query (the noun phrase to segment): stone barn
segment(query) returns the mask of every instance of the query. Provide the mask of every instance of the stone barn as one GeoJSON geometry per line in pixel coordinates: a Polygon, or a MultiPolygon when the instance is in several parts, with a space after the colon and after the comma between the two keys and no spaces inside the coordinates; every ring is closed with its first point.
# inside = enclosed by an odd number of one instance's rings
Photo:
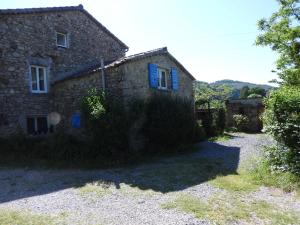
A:
{"type": "Polygon", "coordinates": [[[262,100],[262,98],[256,98],[254,99],[237,99],[227,100],[226,105],[226,126],[228,127],[232,127],[234,126],[233,115],[237,115],[238,114],[243,115],[248,117],[249,121],[248,126],[247,124],[246,130],[249,132],[261,132],[261,131],[263,127],[262,122],[260,118],[264,110],[264,106],[262,100]]]}

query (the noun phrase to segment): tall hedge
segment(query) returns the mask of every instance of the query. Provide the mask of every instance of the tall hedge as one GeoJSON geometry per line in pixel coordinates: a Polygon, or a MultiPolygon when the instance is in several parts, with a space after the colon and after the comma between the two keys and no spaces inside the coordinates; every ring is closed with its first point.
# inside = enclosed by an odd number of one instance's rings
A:
{"type": "Polygon", "coordinates": [[[290,170],[292,172],[300,174],[300,86],[283,86],[278,89],[272,92],[265,102],[266,106],[266,110],[264,114],[264,118],[265,130],[273,136],[279,145],[277,149],[272,151],[278,151],[273,153],[269,155],[273,157],[273,162],[276,158],[278,162],[275,164],[281,164],[286,170],[290,170]]]}
{"type": "Polygon", "coordinates": [[[196,122],[193,107],[193,103],[188,99],[183,98],[176,96],[171,96],[167,94],[155,94],[148,99],[145,104],[145,111],[144,111],[146,120],[144,126],[144,134],[148,141],[149,145],[154,147],[157,146],[169,148],[172,148],[176,146],[192,142],[193,141],[196,127],[196,122]]]}

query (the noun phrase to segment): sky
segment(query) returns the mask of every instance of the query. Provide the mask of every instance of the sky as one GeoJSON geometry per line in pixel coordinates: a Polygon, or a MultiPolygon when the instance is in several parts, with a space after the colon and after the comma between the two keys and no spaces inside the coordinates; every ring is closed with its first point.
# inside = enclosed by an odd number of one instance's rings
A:
{"type": "Polygon", "coordinates": [[[267,47],[254,46],[255,39],[259,33],[257,26],[257,21],[262,18],[267,18],[278,9],[277,1],[273,0],[150,0],[35,0],[0,0],[0,8],[22,8],[83,5],[86,10],[105,26],[129,47],[128,55],[166,46],[171,54],[184,65],[187,70],[198,80],[211,82],[222,79],[229,79],[264,84],[278,76],[270,71],[275,68],[276,54],[267,47]]]}

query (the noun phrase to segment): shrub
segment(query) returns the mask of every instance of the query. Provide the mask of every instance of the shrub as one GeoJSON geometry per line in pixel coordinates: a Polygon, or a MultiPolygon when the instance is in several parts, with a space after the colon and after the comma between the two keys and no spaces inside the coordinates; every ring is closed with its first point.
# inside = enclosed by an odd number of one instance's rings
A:
{"type": "Polygon", "coordinates": [[[247,126],[249,122],[249,120],[247,116],[239,114],[235,114],[237,115],[233,115],[233,118],[234,124],[238,131],[245,131],[247,128],[247,126]]]}
{"type": "Polygon", "coordinates": [[[128,137],[129,127],[129,122],[127,114],[124,108],[115,102],[110,102],[102,92],[98,92],[95,90],[90,90],[88,95],[83,98],[82,105],[82,110],[86,124],[86,131],[89,138],[90,144],[89,152],[88,152],[91,157],[97,157],[100,155],[111,158],[117,158],[122,159],[125,155],[129,147],[128,137]]]}
{"type": "Polygon", "coordinates": [[[286,170],[300,175],[300,87],[283,86],[278,89],[272,92],[265,102],[266,108],[263,118],[264,123],[265,127],[265,131],[271,134],[278,143],[278,146],[268,152],[271,162],[277,169],[282,168],[286,170]]]}
{"type": "Polygon", "coordinates": [[[146,102],[145,107],[145,116],[146,120],[144,126],[144,133],[148,141],[149,145],[153,146],[153,151],[157,146],[165,148],[163,151],[176,147],[176,146],[192,142],[194,138],[196,121],[195,120],[194,113],[191,100],[189,100],[178,97],[174,97],[167,95],[163,95],[155,94],[149,98],[146,102]]]}

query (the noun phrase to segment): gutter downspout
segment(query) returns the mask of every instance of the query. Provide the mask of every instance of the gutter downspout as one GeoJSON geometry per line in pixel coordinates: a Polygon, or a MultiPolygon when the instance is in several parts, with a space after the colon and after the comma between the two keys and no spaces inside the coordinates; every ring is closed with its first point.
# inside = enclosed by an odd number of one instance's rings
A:
{"type": "Polygon", "coordinates": [[[104,68],[105,70],[104,65],[104,60],[102,56],[101,61],[101,73],[102,87],[104,93],[105,91],[105,79],[104,68]]]}

